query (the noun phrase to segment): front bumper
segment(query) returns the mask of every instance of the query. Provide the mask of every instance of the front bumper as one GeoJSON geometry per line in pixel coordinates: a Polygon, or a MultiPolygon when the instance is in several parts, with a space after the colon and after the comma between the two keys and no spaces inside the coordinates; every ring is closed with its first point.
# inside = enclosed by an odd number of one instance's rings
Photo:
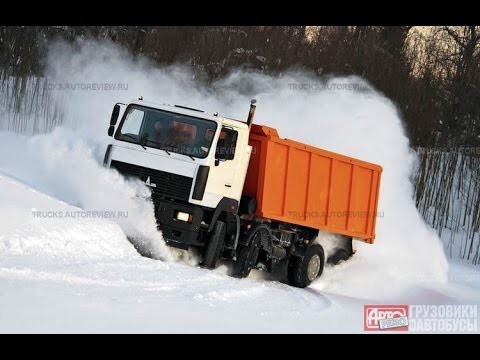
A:
{"type": "Polygon", "coordinates": [[[188,205],[167,201],[160,201],[156,209],[156,216],[158,227],[162,232],[165,240],[168,245],[184,249],[188,249],[189,246],[203,246],[204,244],[199,241],[199,234],[204,213],[203,209],[198,206],[188,204],[188,205]],[[175,215],[177,211],[189,213],[193,215],[192,222],[190,223],[175,219],[175,215]]]}

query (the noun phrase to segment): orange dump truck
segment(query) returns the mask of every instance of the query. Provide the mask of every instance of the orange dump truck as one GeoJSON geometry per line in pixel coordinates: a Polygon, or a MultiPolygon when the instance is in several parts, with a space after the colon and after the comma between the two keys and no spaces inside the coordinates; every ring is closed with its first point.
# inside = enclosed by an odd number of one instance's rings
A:
{"type": "Polygon", "coordinates": [[[257,199],[256,215],[261,218],[271,219],[361,239],[369,243],[373,242],[381,172],[382,168],[377,165],[290,140],[280,138],[276,130],[266,126],[252,125],[249,142],[253,149],[244,186],[244,195],[257,199]]]}
{"type": "Polygon", "coordinates": [[[145,101],[141,98],[125,104],[119,103],[114,106],[107,134],[113,138],[105,151],[104,164],[125,176],[139,179],[149,187],[157,224],[167,245],[184,249],[195,248],[202,257],[201,265],[206,268],[215,268],[220,258],[233,261],[232,275],[245,278],[253,268],[277,274],[279,279],[297,287],[306,287],[321,274],[326,261],[333,263],[348,259],[354,252],[351,240],[357,239],[370,243],[374,240],[381,171],[380,166],[297,142],[280,138],[276,130],[266,126],[254,125],[255,101],[251,103],[247,122],[231,119],[180,105],[173,106],[145,101]],[[325,237],[319,236],[320,230],[335,234],[326,255],[323,248],[325,237]]]}

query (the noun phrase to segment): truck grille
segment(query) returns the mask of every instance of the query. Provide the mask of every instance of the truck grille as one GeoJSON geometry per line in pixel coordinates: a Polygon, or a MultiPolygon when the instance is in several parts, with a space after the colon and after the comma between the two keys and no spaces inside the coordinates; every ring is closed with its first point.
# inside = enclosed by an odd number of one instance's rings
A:
{"type": "Polygon", "coordinates": [[[156,185],[156,187],[151,187],[152,193],[152,199],[154,203],[162,199],[173,199],[183,201],[188,201],[192,185],[193,179],[189,177],[167,172],[156,170],[118,161],[112,160],[110,166],[118,171],[126,177],[135,177],[144,182],[150,177],[150,183],[156,185]]]}

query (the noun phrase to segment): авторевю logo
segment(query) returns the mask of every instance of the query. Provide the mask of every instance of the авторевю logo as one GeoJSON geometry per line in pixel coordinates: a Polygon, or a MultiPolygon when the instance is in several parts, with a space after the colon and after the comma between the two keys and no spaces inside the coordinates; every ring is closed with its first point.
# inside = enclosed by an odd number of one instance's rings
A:
{"type": "Polygon", "coordinates": [[[409,305],[364,305],[364,331],[378,331],[382,330],[397,331],[408,331],[408,327],[409,305]]]}

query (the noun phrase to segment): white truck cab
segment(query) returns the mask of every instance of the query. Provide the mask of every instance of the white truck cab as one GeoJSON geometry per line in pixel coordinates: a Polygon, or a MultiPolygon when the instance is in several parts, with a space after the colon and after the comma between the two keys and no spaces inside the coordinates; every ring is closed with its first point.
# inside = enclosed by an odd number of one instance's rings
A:
{"type": "MultiPolygon", "coordinates": [[[[104,165],[115,169],[125,176],[138,178],[151,188],[158,226],[162,231],[167,244],[185,249],[191,246],[205,246],[208,234],[213,232],[216,221],[232,214],[237,214],[252,149],[249,145],[249,123],[209,114],[202,111],[177,105],[173,106],[144,101],[140,99],[124,104],[115,104],[108,133],[112,138],[105,155],[104,165]]],[[[250,112],[252,118],[256,106],[252,103],[250,112]]]]}

